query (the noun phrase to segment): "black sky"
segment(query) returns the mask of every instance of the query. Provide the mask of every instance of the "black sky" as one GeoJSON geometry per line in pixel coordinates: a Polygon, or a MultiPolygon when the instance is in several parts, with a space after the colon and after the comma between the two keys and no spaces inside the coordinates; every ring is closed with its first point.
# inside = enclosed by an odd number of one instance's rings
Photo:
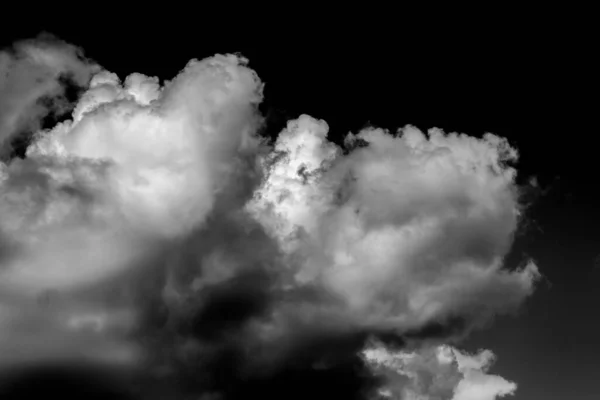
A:
{"type": "Polygon", "coordinates": [[[479,136],[488,131],[507,138],[520,151],[519,180],[523,183],[536,176],[541,189],[528,211],[527,227],[517,239],[508,266],[513,268],[526,257],[534,258],[545,278],[517,315],[499,318],[488,328],[474,334],[463,346],[468,349],[489,348],[499,357],[493,372],[519,384],[515,400],[597,399],[600,394],[596,384],[600,379],[599,346],[600,326],[598,320],[600,264],[600,213],[598,209],[596,127],[585,122],[597,106],[590,72],[592,55],[589,33],[583,23],[528,19],[516,22],[479,20],[477,24],[449,23],[442,25],[430,21],[408,26],[400,18],[394,22],[365,21],[358,23],[295,21],[284,19],[276,24],[263,26],[259,34],[250,27],[238,28],[225,20],[214,23],[165,21],[150,24],[132,19],[89,23],[28,22],[10,30],[3,25],[0,37],[2,47],[45,30],[84,49],[87,56],[122,77],[134,71],[170,80],[192,58],[202,58],[218,53],[241,52],[266,85],[263,108],[271,133],[275,134],[291,119],[303,113],[328,121],[334,141],[369,124],[393,130],[410,123],[423,130],[434,127],[479,136]]]}

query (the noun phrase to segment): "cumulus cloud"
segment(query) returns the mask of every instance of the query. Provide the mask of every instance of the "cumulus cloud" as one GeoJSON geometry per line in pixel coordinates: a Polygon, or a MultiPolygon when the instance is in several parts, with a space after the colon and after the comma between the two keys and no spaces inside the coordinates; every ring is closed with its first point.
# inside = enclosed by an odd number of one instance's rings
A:
{"type": "Polygon", "coordinates": [[[29,249],[23,249],[26,265],[18,265],[20,258],[15,256],[14,266],[6,268],[4,281],[14,286],[19,284],[40,286],[42,281],[51,289],[77,283],[89,276],[93,280],[126,262],[120,255],[136,253],[136,241],[141,237],[173,238],[201,224],[212,208],[215,197],[236,170],[235,154],[251,144],[249,134],[253,126],[251,105],[260,99],[258,82],[251,71],[238,66],[242,61],[233,56],[219,56],[203,62],[192,61],[179,77],[167,85],[159,98],[155,80],[135,75],[122,87],[113,75],[105,73],[95,76],[74,113],[74,120],[66,122],[47,132],[42,132],[28,149],[26,160],[17,160],[4,168],[3,193],[3,230],[29,249]],[[37,267],[55,261],[58,266],[37,267]],[[81,264],[76,273],[71,265],[81,264]]]}
{"type": "Polygon", "coordinates": [[[368,363],[376,373],[386,378],[386,384],[379,391],[378,396],[383,399],[414,400],[431,400],[438,399],[461,400],[492,400],[514,394],[517,387],[515,383],[496,375],[487,374],[494,360],[494,354],[488,350],[482,350],[473,355],[468,354],[450,346],[444,345],[412,352],[393,351],[378,343],[364,350],[363,355],[368,363]]]}
{"type": "MultiPolygon", "coordinates": [[[[114,319],[118,313],[88,289],[134,270],[144,267],[147,273],[165,258],[166,244],[175,242],[192,230],[201,226],[212,209],[217,195],[242,168],[241,155],[259,143],[252,136],[256,121],[254,106],[261,98],[261,85],[255,74],[244,66],[245,60],[234,56],[216,56],[203,61],[191,61],[178,77],[160,88],[156,79],[137,74],[129,76],[122,85],[114,74],[104,71],[94,76],[73,113],[73,118],[48,131],[38,132],[24,159],[16,159],[2,166],[0,181],[0,226],[5,250],[0,275],[0,289],[7,305],[15,309],[15,323],[3,323],[4,334],[0,346],[3,350],[16,349],[15,357],[36,358],[51,346],[54,353],[66,353],[60,346],[48,339],[55,331],[57,339],[76,352],[92,350],[94,346],[68,338],[83,324],[73,322],[89,320],[99,302],[112,313],[108,318],[114,319]],[[59,310],[24,311],[23,303],[55,291],[70,298],[58,306],[59,310]],[[35,324],[39,329],[31,330],[26,343],[18,341],[18,326],[35,324]],[[72,304],[84,305],[75,311],[72,304]],[[73,294],[87,290],[86,296],[73,294]],[[41,317],[48,313],[52,315],[51,319],[41,317]]],[[[37,54],[48,62],[64,62],[51,51],[37,54]]],[[[114,332],[112,328],[96,324],[99,330],[114,332]]]]}
{"type": "Polygon", "coordinates": [[[344,157],[340,148],[326,140],[327,124],[304,115],[290,124],[277,140],[274,153],[265,161],[266,177],[249,209],[288,253],[297,285],[317,285],[341,301],[341,312],[359,326],[404,330],[449,317],[464,316],[475,323],[515,306],[531,293],[538,271],[532,262],[513,272],[503,269],[502,261],[509,248],[521,214],[514,178],[517,171],[507,164],[516,159],[517,153],[505,140],[490,134],[481,139],[431,129],[426,135],[410,125],[393,135],[380,129],[368,129],[347,138],[347,143],[356,147],[344,157]]]}
{"type": "Polygon", "coordinates": [[[432,355],[439,342],[456,341],[497,314],[515,309],[532,292],[539,273],[532,261],[513,271],[502,266],[523,213],[515,181],[518,152],[505,140],[489,133],[481,139],[434,129],[424,133],[409,125],[395,133],[372,128],[348,136],[343,144],[329,141],[327,123],[305,115],[291,121],[271,145],[256,134],[262,121],[258,111],[263,84],[241,55],[222,55],[191,61],[171,82],[135,73],[123,79],[84,60],[74,48],[63,44],[43,47],[37,42],[28,42],[30,51],[10,58],[7,71],[17,71],[16,62],[31,67],[26,78],[46,86],[22,85],[19,77],[6,81],[15,98],[0,105],[1,137],[8,139],[23,121],[38,121],[44,113],[34,105],[39,97],[61,95],[59,76],[69,71],[86,90],[72,110],[72,119],[35,133],[23,159],[9,159],[0,165],[0,349],[3,354],[2,368],[51,362],[80,363],[126,365],[135,372],[126,386],[144,398],[238,398],[253,395],[263,398],[371,398],[383,385],[390,386],[362,351],[373,337],[404,348],[420,348],[418,357],[396,369],[398,393],[418,392],[424,378],[408,378],[405,372],[438,377],[440,390],[452,390],[456,399],[501,395],[509,383],[486,374],[490,354],[475,358],[443,346],[451,362],[436,361],[432,355]]]}

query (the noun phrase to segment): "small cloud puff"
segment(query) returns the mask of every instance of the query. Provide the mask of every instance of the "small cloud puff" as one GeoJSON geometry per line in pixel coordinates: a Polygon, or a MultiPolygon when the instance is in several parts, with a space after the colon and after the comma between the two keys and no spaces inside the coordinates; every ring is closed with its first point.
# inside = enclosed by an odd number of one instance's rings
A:
{"type": "Polygon", "coordinates": [[[414,352],[392,351],[381,344],[374,343],[363,351],[363,356],[366,361],[376,373],[384,378],[385,383],[379,392],[381,398],[404,400],[432,400],[437,399],[464,400],[492,400],[512,394],[516,391],[517,385],[499,376],[488,374],[489,369],[494,362],[494,354],[488,350],[483,350],[476,354],[470,355],[450,346],[444,345],[433,348],[425,348],[414,352]]]}

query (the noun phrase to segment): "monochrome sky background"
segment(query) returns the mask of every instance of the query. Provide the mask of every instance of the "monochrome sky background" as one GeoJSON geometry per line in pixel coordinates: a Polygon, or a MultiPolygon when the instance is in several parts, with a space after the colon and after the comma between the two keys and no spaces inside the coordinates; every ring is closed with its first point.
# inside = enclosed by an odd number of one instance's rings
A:
{"type": "MultiPolygon", "coordinates": [[[[600,325],[595,311],[600,302],[600,232],[596,175],[597,167],[596,127],[586,122],[594,107],[590,50],[585,29],[561,29],[559,24],[516,21],[510,25],[485,21],[475,26],[434,28],[426,23],[401,30],[402,23],[332,27],[323,22],[279,23],[259,34],[242,28],[220,35],[217,28],[183,23],[176,29],[142,29],[131,23],[107,24],[101,31],[85,23],[28,23],[13,29],[1,28],[0,47],[5,48],[46,31],[82,50],[93,62],[66,62],[68,55],[35,62],[72,72],[65,95],[51,104],[34,102],[26,120],[15,119],[12,111],[20,107],[35,96],[59,93],[60,86],[35,64],[22,64],[13,70],[0,64],[13,74],[0,97],[0,134],[32,132],[53,127],[57,122],[77,117],[68,106],[82,95],[73,87],[86,85],[101,68],[123,79],[134,72],[171,81],[192,58],[200,60],[219,54],[241,54],[264,85],[259,96],[254,74],[245,70],[236,75],[235,101],[226,109],[239,116],[226,127],[233,132],[260,129],[264,135],[282,138],[275,148],[291,151],[301,148],[281,131],[311,131],[306,140],[320,150],[305,156],[330,160],[334,151],[325,144],[321,149],[322,126],[317,120],[326,121],[329,141],[342,145],[346,136],[372,126],[393,132],[409,125],[425,133],[432,127],[481,139],[488,132],[505,139],[518,152],[516,184],[523,187],[520,202],[526,205],[504,264],[515,276],[471,281],[482,290],[460,299],[470,286],[452,286],[444,306],[433,306],[433,315],[467,310],[472,327],[456,347],[470,354],[488,348],[497,356],[490,373],[517,384],[514,400],[595,399],[600,393],[598,360],[600,325]],[[521,269],[528,260],[533,260],[540,276],[533,278],[521,269]],[[249,107],[258,103],[262,121],[254,120],[249,107]],[[489,318],[490,311],[507,307],[512,311],[489,318]],[[295,127],[287,123],[307,114],[316,120],[301,118],[295,127]],[[39,78],[29,91],[27,82],[36,74],[39,78]],[[50,107],[57,115],[43,116],[50,107]]],[[[371,205],[373,225],[387,218],[407,218],[385,197],[405,194],[405,187],[416,188],[414,197],[402,197],[405,205],[436,216],[446,202],[426,201],[437,194],[451,202],[454,194],[473,189],[469,184],[442,180],[434,169],[426,190],[408,173],[400,182],[382,172],[387,168],[410,169],[409,164],[369,166],[378,159],[393,160],[404,154],[376,131],[366,138],[376,150],[336,164],[326,183],[334,182],[346,167],[360,175],[348,198],[371,205]],[[369,196],[371,189],[383,190],[381,197],[369,196]],[[375,183],[389,178],[391,184],[379,187],[375,183]]],[[[210,158],[216,166],[204,175],[184,175],[183,182],[202,182],[183,194],[165,184],[164,198],[176,211],[156,205],[124,201],[124,209],[132,209],[133,225],[168,241],[204,223],[214,208],[217,214],[229,205],[202,197],[202,204],[193,204],[197,222],[187,219],[188,199],[224,177],[227,157],[246,137],[221,141],[189,156],[191,160],[210,158]]],[[[504,249],[504,236],[510,237],[512,209],[511,180],[505,176],[480,187],[482,204],[496,210],[493,219],[468,223],[453,232],[458,247],[470,232],[494,243],[480,254],[483,265],[504,249]]],[[[363,302],[380,299],[360,285],[369,275],[345,277],[327,276],[321,284],[346,299],[351,309],[328,311],[345,327],[366,319],[363,302]]],[[[150,256],[118,250],[120,246],[147,248],[124,227],[115,243],[103,239],[104,230],[89,240],[115,249],[115,260],[106,262],[114,266],[125,259],[150,256]]],[[[328,224],[326,229],[351,229],[346,214],[324,215],[320,220],[302,210],[288,218],[310,232],[314,224],[328,224]]],[[[161,101],[168,119],[197,99],[185,91],[185,77],[161,101]]],[[[113,153],[98,142],[89,143],[83,127],[70,145],[73,153],[94,158],[113,153]]],[[[373,286],[384,291],[397,282],[421,282],[418,277],[390,275],[383,261],[366,258],[362,262],[380,266],[381,282],[374,277],[373,286]]],[[[486,163],[496,150],[471,150],[481,144],[454,143],[462,156],[486,163]]],[[[441,239],[432,239],[417,256],[452,257],[441,239]]],[[[408,330],[419,328],[428,302],[417,312],[404,311],[402,323],[408,330]]],[[[11,146],[0,146],[2,161],[25,152],[26,144],[11,136],[11,146]]],[[[386,331],[393,317],[375,313],[366,330],[386,331]]],[[[119,179],[130,180],[128,173],[147,161],[130,162],[124,150],[119,179]]],[[[8,241],[0,241],[0,260],[11,259],[8,241]]],[[[14,280],[25,291],[37,286],[18,276],[14,280]]],[[[42,143],[36,151],[44,155],[51,154],[54,145],[42,143]]],[[[15,182],[30,173],[25,165],[13,175],[15,182]]],[[[287,174],[286,165],[276,164],[271,175],[287,174]]],[[[293,329],[290,322],[272,322],[277,329],[293,329]]],[[[249,139],[244,151],[253,152],[259,147],[249,139]]],[[[316,255],[302,269],[309,277],[316,255]]],[[[52,252],[51,248],[33,256],[46,260],[52,252]]],[[[452,322],[444,320],[440,329],[453,332],[452,322]]],[[[76,249],[56,263],[80,256],[76,249]]],[[[168,151],[187,156],[186,150],[175,146],[168,151]]],[[[115,79],[107,75],[98,80],[110,85],[115,79]]],[[[13,296],[1,281],[2,296],[13,296]]],[[[68,278],[52,274],[58,285],[68,278]]],[[[278,196],[275,177],[270,195],[278,196]]],[[[486,180],[490,172],[482,168],[480,179],[486,180]]],[[[237,202],[238,191],[224,202],[237,202]]],[[[293,239],[281,245],[296,249],[293,239]]],[[[312,211],[322,204],[307,203],[312,211]]],[[[185,127],[181,129],[182,141],[187,139],[185,127]]],[[[262,262],[258,256],[251,255],[252,262],[262,262]]],[[[68,54],[76,48],[61,47],[68,54]]],[[[90,95],[88,107],[96,107],[90,95]]],[[[442,163],[440,172],[451,168],[442,163]]],[[[265,231],[273,228],[267,220],[265,231]]]]}

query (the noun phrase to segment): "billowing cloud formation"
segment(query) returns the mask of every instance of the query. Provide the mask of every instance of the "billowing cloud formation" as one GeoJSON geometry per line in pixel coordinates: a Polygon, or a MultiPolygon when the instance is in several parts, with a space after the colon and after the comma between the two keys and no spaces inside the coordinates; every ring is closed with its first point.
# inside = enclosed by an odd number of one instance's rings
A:
{"type": "MultiPolygon", "coordinates": [[[[191,61],[178,77],[159,90],[156,79],[132,74],[122,86],[113,74],[103,72],[95,76],[74,112],[73,120],[60,124],[50,131],[38,133],[24,160],[17,159],[2,167],[0,178],[0,214],[4,253],[0,278],[0,288],[9,308],[16,308],[15,318],[2,323],[8,338],[0,343],[2,349],[20,349],[19,344],[9,338],[18,336],[19,326],[34,324],[38,329],[28,329],[31,338],[23,348],[50,347],[49,333],[40,336],[39,331],[51,332],[56,328],[57,340],[65,341],[64,328],[78,325],[56,323],[65,313],[73,315],[68,320],[78,320],[77,315],[99,307],[97,299],[77,299],[86,306],[71,307],[71,300],[55,309],[25,312],[21,304],[45,293],[61,292],[61,296],[94,285],[140,266],[148,266],[169,241],[174,241],[201,225],[213,207],[216,195],[241,166],[235,157],[258,144],[250,136],[256,122],[253,106],[261,99],[260,83],[253,72],[243,66],[244,60],[233,56],[218,56],[201,62],[191,61]],[[40,318],[53,312],[53,318],[40,318]]],[[[47,352],[36,350],[25,357],[35,357],[47,352]]],[[[110,307],[110,313],[131,312],[110,307]]],[[[81,351],[72,339],[67,339],[75,350],[81,351]]]]}
{"type": "MultiPolygon", "coordinates": [[[[490,134],[481,139],[434,130],[425,134],[410,125],[394,134],[375,128],[348,136],[343,145],[328,141],[326,122],[303,116],[291,122],[271,146],[256,134],[261,119],[257,111],[263,85],[242,56],[218,55],[204,60],[192,60],[176,78],[161,85],[160,79],[133,73],[122,81],[110,71],[97,71],[73,111],[72,119],[35,134],[24,159],[12,159],[0,166],[0,336],[1,368],[53,362],[61,366],[86,363],[127,366],[130,394],[148,398],[246,398],[370,398],[385,382],[366,361],[361,350],[373,338],[432,351],[428,340],[457,339],[498,313],[515,309],[532,291],[538,272],[532,261],[512,272],[502,265],[522,213],[515,181],[517,152],[505,140],[490,134]]],[[[451,387],[466,400],[481,379],[489,380],[483,364],[467,370],[439,365],[427,371],[444,377],[448,367],[459,379],[451,387]]],[[[0,114],[40,118],[38,110],[26,108],[40,96],[60,96],[59,89],[17,89],[16,102],[0,107],[0,114]]],[[[67,64],[63,46],[45,48],[46,64],[90,72],[86,64],[67,64]]],[[[22,76],[22,81],[36,80],[37,68],[22,76]]]]}
{"type": "Polygon", "coordinates": [[[315,284],[342,300],[344,313],[358,325],[394,329],[416,328],[429,322],[459,315],[475,320],[520,303],[531,291],[538,270],[531,262],[519,271],[511,272],[502,269],[502,261],[510,246],[520,215],[519,203],[514,181],[516,171],[505,164],[516,159],[518,153],[504,140],[490,134],[481,139],[432,130],[426,135],[410,125],[393,135],[378,129],[369,129],[348,137],[346,142],[365,145],[342,157],[340,149],[326,140],[327,124],[304,115],[290,124],[277,140],[274,153],[266,163],[267,177],[249,207],[290,256],[294,257],[295,279],[298,284],[315,284]]]}
{"type": "Polygon", "coordinates": [[[514,394],[516,388],[516,384],[496,375],[491,375],[487,373],[494,359],[494,355],[488,350],[483,350],[473,356],[446,345],[413,352],[391,351],[381,344],[377,344],[364,350],[363,355],[376,373],[386,377],[387,384],[379,390],[379,396],[383,399],[414,400],[432,400],[436,399],[461,400],[494,400],[501,397],[514,394]]]}
{"type": "Polygon", "coordinates": [[[203,62],[192,61],[179,77],[159,92],[155,79],[134,75],[128,78],[122,88],[114,75],[105,73],[95,76],[74,113],[74,120],[59,125],[51,131],[40,133],[38,140],[28,148],[26,160],[14,162],[4,169],[2,210],[4,233],[18,242],[24,255],[8,263],[3,282],[15,286],[55,289],[97,278],[123,266],[137,253],[140,239],[170,238],[183,234],[201,224],[212,208],[216,194],[236,170],[235,155],[246,146],[252,146],[248,135],[253,126],[251,105],[260,99],[258,82],[251,71],[237,65],[243,61],[231,56],[220,56],[203,62]],[[75,264],[80,264],[77,272],[72,271],[75,264]]]}

